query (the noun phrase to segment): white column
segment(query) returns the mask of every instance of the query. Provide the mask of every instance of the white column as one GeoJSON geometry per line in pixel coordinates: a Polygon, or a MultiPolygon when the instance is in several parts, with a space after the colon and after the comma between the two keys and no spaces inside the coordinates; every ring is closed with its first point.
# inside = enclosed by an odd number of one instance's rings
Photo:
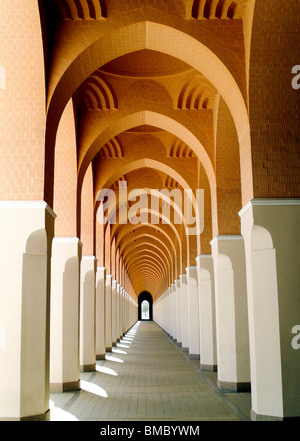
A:
{"type": "Polygon", "coordinates": [[[96,275],[96,360],[105,359],[106,346],[105,323],[106,312],[105,309],[106,283],[106,269],[103,267],[98,267],[96,275]]]}
{"type": "Polygon", "coordinates": [[[82,249],[82,245],[78,238],[54,238],[52,245],[51,274],[51,312],[50,316],[51,320],[50,327],[50,392],[62,392],[80,389],[79,341],[79,317],[80,295],[80,266],[82,249]]]}
{"type": "Polygon", "coordinates": [[[122,328],[122,335],[124,335],[126,331],[125,326],[124,311],[125,305],[124,307],[125,301],[125,290],[123,287],[122,291],[121,302],[121,312],[122,328]]]}
{"type": "Polygon", "coordinates": [[[218,378],[218,386],[221,390],[236,391],[250,391],[250,385],[249,335],[248,330],[246,274],[244,241],[242,236],[239,235],[229,236],[217,236],[211,243],[214,263],[215,281],[216,322],[217,342],[218,378]]]}
{"type": "Polygon", "coordinates": [[[116,333],[117,338],[116,341],[119,342],[120,340],[121,333],[120,332],[120,284],[117,283],[116,290],[116,312],[117,330],[117,335],[116,333]]]}
{"type": "Polygon", "coordinates": [[[175,281],[172,285],[172,338],[175,343],[177,340],[177,328],[176,324],[177,308],[176,292],[176,288],[175,281]]]}
{"type": "Polygon", "coordinates": [[[168,317],[168,334],[171,338],[172,336],[173,331],[172,324],[173,324],[172,317],[173,311],[172,304],[173,290],[172,286],[168,288],[168,306],[169,310],[168,317]]]}
{"type": "Polygon", "coordinates": [[[175,281],[176,293],[176,329],[177,341],[177,345],[181,346],[182,344],[182,337],[181,318],[181,310],[182,312],[181,305],[181,284],[180,279],[176,279],[175,281]]]}
{"type": "Polygon", "coordinates": [[[109,273],[106,276],[106,351],[111,353],[112,349],[112,277],[109,273]]]}
{"type": "Polygon", "coordinates": [[[0,236],[0,266],[1,270],[0,287],[0,419],[6,420],[40,419],[45,420],[49,418],[49,389],[50,299],[50,267],[51,245],[53,236],[55,215],[45,202],[41,201],[26,202],[20,201],[0,201],[0,217],[1,221],[0,236]]]}
{"type": "Polygon", "coordinates": [[[199,319],[200,341],[200,365],[201,369],[211,371],[217,371],[217,359],[216,336],[215,302],[214,271],[213,260],[212,255],[201,255],[196,258],[198,277],[199,303],[199,319]]]}
{"type": "Polygon", "coordinates": [[[254,199],[240,211],[242,231],[245,240],[248,296],[249,330],[251,362],[251,381],[252,419],[257,420],[280,419],[300,416],[300,402],[299,398],[300,384],[300,297],[299,293],[300,281],[299,263],[300,259],[300,231],[299,227],[300,211],[300,199],[254,199]]]}
{"type": "Polygon", "coordinates": [[[187,277],[188,293],[188,313],[189,335],[189,357],[196,360],[200,359],[200,353],[199,330],[199,302],[198,283],[197,266],[190,266],[186,268],[187,277]]]}
{"type": "Polygon", "coordinates": [[[181,317],[182,339],[182,349],[185,353],[189,351],[189,329],[188,306],[188,293],[187,276],[186,274],[182,274],[181,276],[180,274],[181,288],[181,317]]]}
{"type": "Polygon", "coordinates": [[[95,311],[96,289],[96,269],[97,261],[94,256],[83,256],[81,264],[81,276],[80,315],[80,368],[82,372],[95,370],[96,360],[96,344],[95,321],[95,311]]]}
{"type": "Polygon", "coordinates": [[[116,291],[117,289],[117,284],[116,280],[112,280],[112,296],[111,294],[112,300],[112,346],[116,346],[117,338],[117,295],[116,291]]]}

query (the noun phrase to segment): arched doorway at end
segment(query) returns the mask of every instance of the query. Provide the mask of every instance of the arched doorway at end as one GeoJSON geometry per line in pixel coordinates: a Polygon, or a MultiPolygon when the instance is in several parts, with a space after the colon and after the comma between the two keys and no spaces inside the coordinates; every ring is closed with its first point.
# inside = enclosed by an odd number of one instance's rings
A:
{"type": "Polygon", "coordinates": [[[144,291],[139,295],[138,300],[138,320],[141,321],[141,320],[145,321],[152,321],[153,319],[153,300],[152,296],[149,292],[145,291],[144,291]],[[148,301],[148,307],[147,305],[146,301],[147,303],[148,301]]]}

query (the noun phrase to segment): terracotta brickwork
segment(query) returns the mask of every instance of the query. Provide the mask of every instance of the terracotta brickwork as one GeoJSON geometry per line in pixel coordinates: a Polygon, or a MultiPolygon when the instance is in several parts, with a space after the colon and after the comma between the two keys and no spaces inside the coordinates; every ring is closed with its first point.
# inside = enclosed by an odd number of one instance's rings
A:
{"type": "MultiPolygon", "coordinates": [[[[55,236],[79,237],[83,244],[83,254],[96,256],[99,262],[134,298],[146,289],[157,299],[191,264],[199,254],[211,254],[211,241],[215,236],[240,234],[239,210],[254,197],[299,197],[299,92],[291,87],[291,68],[298,63],[299,0],[282,3],[278,0],[99,0],[42,0],[4,0],[0,20],[0,188],[2,200],[45,200],[57,215],[55,236]],[[185,211],[171,198],[160,199],[156,194],[154,208],[149,202],[145,211],[150,221],[138,224],[120,222],[118,184],[120,180],[128,184],[128,192],[143,188],[149,197],[152,189],[191,190],[193,197],[193,210],[198,209],[195,200],[197,188],[204,190],[203,209],[204,225],[200,235],[188,236],[185,216],[180,225],[174,221],[176,213],[185,211]],[[116,192],[116,224],[100,225],[97,219],[99,204],[97,196],[102,189],[110,189],[116,192]],[[165,224],[162,209],[169,203],[171,222],[165,224]],[[151,215],[160,221],[156,224],[151,224],[151,215]]],[[[128,203],[129,213],[137,199],[128,203]]]]}
{"type": "Polygon", "coordinates": [[[41,24],[37,2],[33,0],[25,1],[5,0],[1,3],[0,28],[0,34],[1,38],[0,63],[5,73],[5,83],[0,90],[0,189],[2,200],[42,200],[44,191],[45,137],[46,114],[45,107],[45,80],[41,24]]]}
{"type": "Polygon", "coordinates": [[[267,197],[299,197],[300,193],[299,130],[299,118],[300,112],[299,91],[293,89],[291,82],[293,77],[291,73],[293,66],[299,64],[299,51],[295,41],[299,41],[300,30],[299,23],[299,15],[300,9],[299,2],[295,1],[286,2],[283,11],[280,1],[274,1],[269,7],[263,2],[257,2],[255,10],[253,25],[253,31],[258,37],[252,42],[249,93],[252,156],[254,185],[254,196],[262,198],[267,197]],[[284,14],[285,20],[284,25],[280,23],[281,14],[284,14]],[[264,37],[264,45],[259,44],[259,39],[264,37]]]}

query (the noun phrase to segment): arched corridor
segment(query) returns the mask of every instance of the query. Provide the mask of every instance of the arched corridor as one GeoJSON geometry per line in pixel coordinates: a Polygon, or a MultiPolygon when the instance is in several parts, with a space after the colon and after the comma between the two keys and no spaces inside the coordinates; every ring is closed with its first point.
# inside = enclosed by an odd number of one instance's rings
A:
{"type": "Polygon", "coordinates": [[[300,246],[300,132],[300,67],[299,62],[300,2],[294,0],[1,0],[0,29],[0,420],[51,420],[57,408],[78,419],[121,418],[127,408],[129,418],[158,418],[282,420],[300,418],[300,246]],[[149,384],[156,391],[147,402],[148,408],[143,405],[149,384]],[[122,396],[114,389],[118,383],[126,392],[122,396]],[[86,396],[85,386],[99,392],[86,396]],[[123,370],[113,369],[118,358],[123,370]],[[217,402],[214,416],[210,401],[217,402]],[[108,375],[112,383],[101,383],[108,375]],[[135,384],[142,386],[135,396],[135,384]],[[148,312],[141,305],[147,300],[148,312]]]}

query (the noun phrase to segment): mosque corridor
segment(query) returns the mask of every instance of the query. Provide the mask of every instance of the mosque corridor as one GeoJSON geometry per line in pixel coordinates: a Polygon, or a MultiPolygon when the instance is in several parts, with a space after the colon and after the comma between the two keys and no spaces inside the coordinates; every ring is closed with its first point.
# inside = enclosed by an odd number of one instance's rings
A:
{"type": "Polygon", "coordinates": [[[199,371],[199,361],[190,360],[168,337],[157,324],[151,321],[138,321],[106,356],[106,360],[97,360],[96,371],[80,373],[81,390],[76,392],[54,393],[50,394],[50,421],[191,421],[211,421],[250,420],[251,398],[250,393],[227,394],[219,391],[216,386],[217,373],[199,371]]]}

